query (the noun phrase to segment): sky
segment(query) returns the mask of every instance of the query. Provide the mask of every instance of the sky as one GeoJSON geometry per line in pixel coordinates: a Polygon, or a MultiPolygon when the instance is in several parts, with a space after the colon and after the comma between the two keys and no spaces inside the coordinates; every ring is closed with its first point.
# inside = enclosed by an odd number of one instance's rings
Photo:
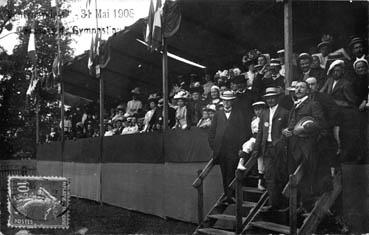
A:
{"type": "MultiPolygon", "coordinates": [[[[71,11],[69,16],[63,20],[63,24],[71,34],[72,43],[70,45],[74,52],[74,56],[78,56],[90,48],[92,33],[91,29],[96,28],[96,24],[103,29],[102,39],[106,39],[114,33],[124,29],[125,26],[129,26],[139,19],[147,16],[149,7],[150,0],[96,0],[97,4],[95,5],[95,0],[91,0],[91,5],[86,4],[86,0],[69,0],[67,4],[69,5],[71,11]],[[97,9],[98,14],[97,23],[96,20],[95,8],[97,9]]],[[[17,34],[16,33],[18,27],[22,27],[26,21],[23,17],[15,17],[13,20],[13,27],[12,31],[3,30],[2,34],[0,34],[0,45],[5,48],[8,54],[12,54],[12,51],[15,45],[19,43],[17,34]]]]}

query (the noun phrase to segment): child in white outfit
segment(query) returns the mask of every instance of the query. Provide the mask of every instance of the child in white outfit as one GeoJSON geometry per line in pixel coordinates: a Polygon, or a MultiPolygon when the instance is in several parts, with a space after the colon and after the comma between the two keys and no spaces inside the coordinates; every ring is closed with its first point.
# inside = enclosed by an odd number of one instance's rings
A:
{"type": "MultiPolygon", "coordinates": [[[[244,167],[245,161],[245,157],[250,155],[254,149],[254,147],[256,140],[256,136],[258,132],[258,130],[260,118],[259,118],[262,112],[262,111],[265,107],[265,102],[261,101],[259,101],[252,104],[252,105],[254,109],[254,113],[255,115],[251,123],[251,129],[253,136],[242,145],[242,149],[240,153],[241,158],[240,159],[237,169],[241,170],[245,170],[246,168],[244,167]]],[[[266,190],[263,184],[264,166],[263,161],[263,157],[258,157],[257,161],[257,165],[259,177],[258,182],[258,189],[262,190],[266,190]]]]}

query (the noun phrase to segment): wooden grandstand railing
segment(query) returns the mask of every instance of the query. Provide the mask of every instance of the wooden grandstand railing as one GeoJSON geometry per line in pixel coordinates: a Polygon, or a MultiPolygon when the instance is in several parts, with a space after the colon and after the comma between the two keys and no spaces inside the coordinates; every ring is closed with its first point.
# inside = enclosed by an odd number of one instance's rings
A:
{"type": "Polygon", "coordinates": [[[204,168],[203,170],[198,170],[197,175],[198,173],[198,176],[193,183],[192,186],[197,189],[198,201],[198,221],[199,225],[202,223],[203,219],[204,202],[203,195],[203,182],[214,166],[215,165],[214,160],[215,159],[211,158],[204,168]]]}

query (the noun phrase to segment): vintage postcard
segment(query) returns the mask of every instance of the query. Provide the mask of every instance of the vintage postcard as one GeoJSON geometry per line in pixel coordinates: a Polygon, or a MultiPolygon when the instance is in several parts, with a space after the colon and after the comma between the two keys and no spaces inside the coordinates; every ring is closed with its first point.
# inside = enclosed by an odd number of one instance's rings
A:
{"type": "Polygon", "coordinates": [[[23,228],[68,229],[69,223],[70,188],[69,187],[70,183],[68,179],[64,177],[52,177],[30,176],[9,176],[8,181],[8,206],[9,214],[8,227],[23,228]]]}

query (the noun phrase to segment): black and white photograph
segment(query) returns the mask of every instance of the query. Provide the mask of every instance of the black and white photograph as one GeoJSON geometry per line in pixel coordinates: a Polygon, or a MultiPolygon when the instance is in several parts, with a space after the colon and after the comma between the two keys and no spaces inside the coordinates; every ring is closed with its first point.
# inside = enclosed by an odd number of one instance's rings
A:
{"type": "Polygon", "coordinates": [[[369,234],[369,44],[369,0],[50,0],[0,0],[0,235],[174,234],[205,235],[276,234],[306,235],[317,234],[369,234]]]}

